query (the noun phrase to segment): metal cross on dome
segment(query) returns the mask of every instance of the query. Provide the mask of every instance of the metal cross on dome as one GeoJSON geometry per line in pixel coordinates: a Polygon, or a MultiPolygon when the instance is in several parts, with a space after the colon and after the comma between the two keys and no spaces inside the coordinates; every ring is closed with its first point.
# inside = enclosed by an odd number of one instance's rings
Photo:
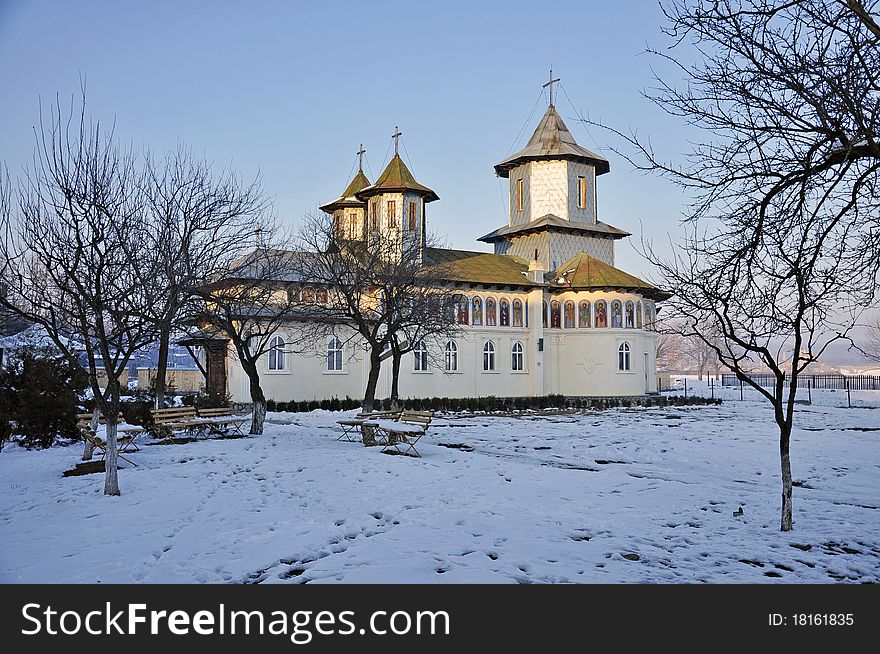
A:
{"type": "Polygon", "coordinates": [[[398,126],[395,126],[395,131],[392,135],[393,140],[394,138],[395,146],[395,156],[399,155],[398,154],[398,147],[399,137],[403,134],[399,130],[398,126]]]}
{"type": "Polygon", "coordinates": [[[553,84],[559,82],[560,78],[553,79],[552,66],[550,69],[550,81],[544,84],[541,88],[545,88],[549,87],[549,106],[554,106],[553,97],[553,84]]]}
{"type": "Polygon", "coordinates": [[[359,171],[362,171],[363,157],[366,151],[363,147],[363,144],[360,144],[360,148],[359,150],[356,154],[358,155],[359,159],[359,171]]]}

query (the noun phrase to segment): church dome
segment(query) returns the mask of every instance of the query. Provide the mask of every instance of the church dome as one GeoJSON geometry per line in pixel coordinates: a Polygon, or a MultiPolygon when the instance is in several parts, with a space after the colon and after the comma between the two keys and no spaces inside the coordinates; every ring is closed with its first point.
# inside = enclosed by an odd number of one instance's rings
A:
{"type": "Polygon", "coordinates": [[[429,188],[417,182],[399,155],[395,154],[389,163],[373,185],[367,186],[356,193],[356,197],[361,200],[386,192],[401,192],[408,191],[415,192],[423,196],[426,203],[440,199],[436,193],[429,188]]]}

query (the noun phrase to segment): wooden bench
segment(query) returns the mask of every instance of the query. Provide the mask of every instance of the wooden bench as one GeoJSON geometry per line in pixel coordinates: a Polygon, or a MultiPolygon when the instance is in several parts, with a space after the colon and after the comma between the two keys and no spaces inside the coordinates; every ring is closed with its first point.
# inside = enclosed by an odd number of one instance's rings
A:
{"type": "Polygon", "coordinates": [[[212,433],[227,433],[231,428],[241,433],[241,426],[247,421],[247,417],[236,416],[232,407],[225,407],[198,409],[189,406],[160,409],[152,409],[151,413],[156,434],[166,440],[171,440],[174,431],[185,431],[192,435],[212,433]]]}
{"type": "Polygon", "coordinates": [[[212,432],[226,434],[231,430],[243,435],[242,427],[248,420],[247,416],[237,415],[232,407],[217,407],[213,408],[198,408],[197,413],[202,422],[209,424],[212,432]]]}
{"type": "Polygon", "coordinates": [[[367,411],[361,411],[354,418],[336,421],[344,430],[337,440],[346,440],[350,442],[356,442],[362,440],[364,423],[371,420],[384,419],[395,420],[399,415],[401,411],[377,411],[373,412],[367,411]],[[357,434],[361,434],[361,438],[357,438],[357,434]]]}
{"type": "MultiPolygon", "coordinates": [[[[135,441],[144,431],[143,427],[126,424],[122,413],[118,415],[117,432],[117,455],[122,459],[136,466],[136,464],[124,456],[123,452],[140,450],[135,441]]],[[[82,413],[77,415],[77,426],[83,438],[101,453],[101,459],[106,458],[107,443],[92,429],[93,413],[82,413]]],[[[99,418],[99,425],[106,425],[106,417],[102,414],[99,418]]]]}
{"type": "MultiPolygon", "coordinates": [[[[403,410],[394,424],[383,421],[376,424],[374,428],[386,438],[382,452],[394,450],[401,454],[407,454],[411,452],[414,457],[421,457],[415,446],[428,430],[433,417],[434,411],[423,411],[403,410]]],[[[368,422],[367,427],[372,426],[368,422]]]]}

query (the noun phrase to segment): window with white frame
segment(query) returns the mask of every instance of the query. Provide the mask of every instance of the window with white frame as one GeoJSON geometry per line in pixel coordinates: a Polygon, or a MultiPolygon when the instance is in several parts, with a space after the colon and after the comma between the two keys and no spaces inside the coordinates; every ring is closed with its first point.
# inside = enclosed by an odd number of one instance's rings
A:
{"type": "Polygon", "coordinates": [[[270,341],[269,347],[268,368],[269,371],[283,371],[285,367],[284,342],[283,338],[279,336],[275,336],[270,341]]]}
{"type": "Polygon", "coordinates": [[[444,369],[448,372],[453,372],[457,371],[458,356],[457,345],[454,340],[450,340],[445,344],[444,361],[444,369]]]}
{"type": "Polygon", "coordinates": [[[487,341],[484,346],[483,351],[483,371],[495,371],[495,358],[496,352],[494,344],[492,341],[487,341]]]}
{"type": "Polygon", "coordinates": [[[331,336],[327,345],[327,371],[335,372],[339,372],[343,371],[343,346],[341,340],[335,336],[331,336]]]}
{"type": "Polygon", "coordinates": [[[413,351],[414,357],[414,371],[427,371],[428,367],[428,351],[424,339],[417,342],[413,351]]]}
{"type": "Polygon", "coordinates": [[[512,348],[511,355],[512,353],[511,368],[514,371],[524,371],[524,349],[521,342],[515,342],[512,348]]]}
{"type": "Polygon", "coordinates": [[[618,352],[618,371],[630,371],[630,347],[627,342],[623,342],[619,345],[618,352]]]}

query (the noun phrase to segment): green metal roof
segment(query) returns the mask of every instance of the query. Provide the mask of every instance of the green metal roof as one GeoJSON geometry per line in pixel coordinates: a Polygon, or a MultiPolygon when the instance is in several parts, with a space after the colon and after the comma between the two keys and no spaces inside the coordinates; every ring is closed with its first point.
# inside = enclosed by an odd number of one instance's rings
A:
{"type": "Polygon", "coordinates": [[[365,188],[370,184],[368,179],[360,168],[357,173],[338,199],[320,206],[320,210],[330,213],[340,208],[349,207],[364,207],[363,202],[356,197],[356,193],[365,188]]]}
{"type": "Polygon", "coordinates": [[[653,285],[581,251],[559,266],[552,275],[554,284],[568,288],[626,288],[636,290],[647,296],[659,299],[667,299],[670,294],[657,288],[653,285]]]}
{"type": "Polygon", "coordinates": [[[433,270],[430,273],[448,281],[493,285],[539,286],[525,275],[528,271],[528,262],[519,257],[482,252],[467,251],[442,248],[427,248],[427,257],[433,270]]]}
{"type": "Polygon", "coordinates": [[[412,191],[422,194],[426,203],[439,199],[435,192],[429,188],[417,182],[398,154],[395,154],[375,183],[362,189],[355,196],[362,199],[387,191],[412,191]]]}

